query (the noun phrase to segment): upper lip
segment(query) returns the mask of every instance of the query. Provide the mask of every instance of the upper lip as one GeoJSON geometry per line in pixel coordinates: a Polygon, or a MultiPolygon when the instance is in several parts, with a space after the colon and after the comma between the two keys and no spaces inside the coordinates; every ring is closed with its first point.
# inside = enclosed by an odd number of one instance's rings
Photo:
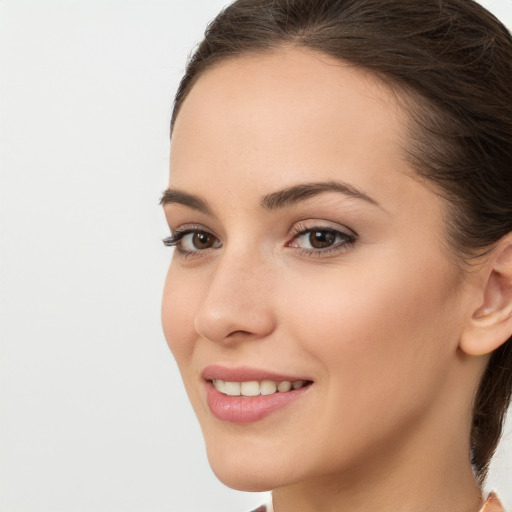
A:
{"type": "Polygon", "coordinates": [[[245,366],[229,367],[218,365],[207,365],[201,373],[202,378],[206,380],[220,379],[225,381],[238,382],[258,381],[269,380],[279,382],[288,381],[293,382],[302,380],[312,381],[304,376],[293,376],[277,372],[245,366]]]}

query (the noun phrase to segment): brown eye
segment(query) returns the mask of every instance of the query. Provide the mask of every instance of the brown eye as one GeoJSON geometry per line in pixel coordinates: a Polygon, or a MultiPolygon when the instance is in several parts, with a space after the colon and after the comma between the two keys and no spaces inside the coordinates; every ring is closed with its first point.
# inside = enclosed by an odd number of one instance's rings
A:
{"type": "Polygon", "coordinates": [[[209,248],[214,247],[216,241],[216,237],[208,233],[202,232],[197,232],[192,234],[192,238],[191,242],[194,248],[198,250],[204,250],[209,248]]]}
{"type": "Polygon", "coordinates": [[[176,247],[179,253],[185,254],[196,253],[200,254],[202,251],[206,251],[210,249],[215,249],[222,246],[222,241],[216,236],[206,231],[190,229],[178,232],[163,240],[164,244],[169,247],[176,247]]]}
{"type": "Polygon", "coordinates": [[[329,247],[333,245],[336,241],[336,233],[332,231],[326,230],[312,230],[309,235],[309,242],[312,248],[321,249],[329,247]]]}
{"type": "MultiPolygon", "coordinates": [[[[335,229],[328,227],[319,226],[310,228],[305,227],[299,231],[286,246],[305,250],[303,254],[320,256],[327,253],[340,252],[344,250],[348,250],[353,245],[356,240],[356,236],[341,230],[335,229]]],[[[304,226],[299,225],[298,230],[304,226]]]]}
{"type": "Polygon", "coordinates": [[[199,253],[207,250],[221,247],[222,245],[221,241],[213,234],[205,231],[195,230],[191,230],[180,235],[176,245],[179,251],[186,253],[199,253]]]}

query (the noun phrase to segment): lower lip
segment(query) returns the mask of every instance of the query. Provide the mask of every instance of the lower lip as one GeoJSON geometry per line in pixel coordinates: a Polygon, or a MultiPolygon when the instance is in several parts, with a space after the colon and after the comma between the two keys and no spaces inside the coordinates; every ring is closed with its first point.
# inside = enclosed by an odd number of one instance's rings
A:
{"type": "Polygon", "coordinates": [[[249,423],[259,421],[276,411],[292,403],[304,395],[312,385],[307,385],[299,389],[286,392],[278,392],[268,395],[260,395],[252,397],[236,396],[228,396],[216,390],[211,382],[207,382],[207,402],[210,409],[214,416],[223,421],[234,423],[249,423]]]}

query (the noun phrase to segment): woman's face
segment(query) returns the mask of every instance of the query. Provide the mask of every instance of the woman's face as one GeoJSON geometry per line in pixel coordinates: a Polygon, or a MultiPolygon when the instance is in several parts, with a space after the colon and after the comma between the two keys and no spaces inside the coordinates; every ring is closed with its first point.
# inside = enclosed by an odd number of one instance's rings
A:
{"type": "Polygon", "coordinates": [[[381,82],[350,66],[309,51],[285,50],[272,54],[243,57],[221,63],[204,74],[194,86],[181,109],[173,132],[169,191],[164,196],[164,209],[176,244],[166,283],[162,311],[165,336],[178,364],[205,437],[209,459],[219,478],[232,487],[248,490],[263,490],[330,474],[361,470],[403,449],[419,449],[431,434],[452,427],[441,424],[455,407],[466,413],[466,404],[454,407],[449,397],[458,390],[458,341],[466,311],[464,284],[444,242],[443,202],[414,173],[404,157],[405,117],[381,82]]]}

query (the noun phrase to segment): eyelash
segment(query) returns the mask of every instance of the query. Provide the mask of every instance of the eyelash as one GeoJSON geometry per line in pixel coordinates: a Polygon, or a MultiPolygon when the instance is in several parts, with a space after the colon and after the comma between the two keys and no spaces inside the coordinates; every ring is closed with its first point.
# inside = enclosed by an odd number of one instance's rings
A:
{"type": "MultiPolygon", "coordinates": [[[[199,226],[191,226],[185,228],[176,230],[174,233],[162,240],[165,246],[170,247],[176,247],[176,249],[182,256],[189,257],[195,257],[203,255],[207,251],[212,248],[216,249],[222,247],[222,242],[212,233],[199,226]],[[218,247],[212,247],[204,249],[199,249],[191,251],[183,248],[182,244],[185,237],[191,234],[202,234],[216,238],[220,244],[218,247]]],[[[319,257],[329,254],[348,250],[353,246],[357,239],[357,235],[330,227],[318,225],[307,226],[303,222],[293,228],[290,241],[286,243],[286,247],[294,248],[292,244],[302,236],[316,232],[333,235],[343,240],[325,248],[315,248],[309,249],[296,247],[301,255],[312,257],[319,257]]]]}

